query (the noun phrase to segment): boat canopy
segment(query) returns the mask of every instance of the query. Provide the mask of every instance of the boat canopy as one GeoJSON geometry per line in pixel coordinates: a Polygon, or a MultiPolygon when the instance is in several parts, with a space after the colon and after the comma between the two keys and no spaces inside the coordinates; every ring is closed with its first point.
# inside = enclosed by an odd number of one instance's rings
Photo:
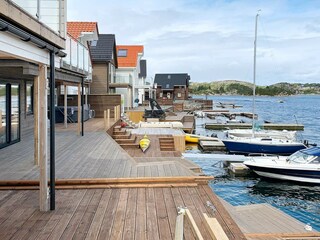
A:
{"type": "Polygon", "coordinates": [[[320,156],[320,147],[311,147],[313,148],[308,148],[301,150],[300,151],[304,153],[309,155],[320,156]]]}

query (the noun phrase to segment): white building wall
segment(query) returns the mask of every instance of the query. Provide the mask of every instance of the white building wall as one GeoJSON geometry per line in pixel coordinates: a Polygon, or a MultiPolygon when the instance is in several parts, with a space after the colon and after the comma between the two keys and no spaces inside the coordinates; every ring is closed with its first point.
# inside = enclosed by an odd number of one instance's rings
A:
{"type": "MultiPolygon", "coordinates": [[[[0,32],[0,52],[16,57],[16,58],[24,60],[35,63],[41,63],[47,65],[51,64],[50,63],[49,53],[48,50],[38,48],[38,47],[28,42],[25,42],[18,38],[6,32],[0,32]]],[[[55,59],[55,63],[57,68],[60,68],[60,58],[56,56],[55,59]]]]}

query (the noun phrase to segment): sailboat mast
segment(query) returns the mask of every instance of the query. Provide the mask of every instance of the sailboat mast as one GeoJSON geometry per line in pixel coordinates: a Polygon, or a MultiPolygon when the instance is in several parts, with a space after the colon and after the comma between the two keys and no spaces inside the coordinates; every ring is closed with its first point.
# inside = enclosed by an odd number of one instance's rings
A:
{"type": "Polygon", "coordinates": [[[252,124],[252,135],[254,138],[254,134],[255,118],[255,101],[256,83],[256,56],[257,38],[257,27],[259,14],[260,10],[259,9],[257,15],[256,13],[255,26],[255,31],[254,48],[254,58],[253,75],[253,107],[252,124]]]}

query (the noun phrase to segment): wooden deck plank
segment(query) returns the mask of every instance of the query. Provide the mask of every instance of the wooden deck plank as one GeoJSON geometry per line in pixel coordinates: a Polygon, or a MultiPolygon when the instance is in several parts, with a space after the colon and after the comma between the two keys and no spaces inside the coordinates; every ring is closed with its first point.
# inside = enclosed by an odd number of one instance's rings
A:
{"type": "Polygon", "coordinates": [[[177,208],[175,205],[171,190],[167,188],[163,188],[163,192],[164,200],[168,217],[169,225],[171,234],[171,238],[174,239],[175,233],[175,229],[177,213],[177,208]]]}
{"type": "Polygon", "coordinates": [[[128,204],[126,209],[124,229],[123,232],[123,239],[135,239],[135,233],[136,217],[137,205],[137,201],[138,189],[134,188],[132,189],[130,189],[128,197],[128,204]]]}
{"type": "Polygon", "coordinates": [[[115,216],[114,217],[114,222],[112,227],[111,238],[111,239],[118,240],[122,239],[124,226],[125,223],[127,202],[128,200],[129,189],[121,189],[119,200],[115,216]]]}
{"type": "Polygon", "coordinates": [[[98,238],[98,236],[104,217],[108,204],[111,194],[112,190],[108,189],[104,189],[103,192],[102,196],[96,211],[91,223],[90,227],[86,236],[86,239],[90,240],[94,240],[98,238]]]}
{"type": "Polygon", "coordinates": [[[93,196],[90,201],[85,211],[77,228],[73,236],[73,239],[85,239],[89,230],[90,226],[99,205],[99,203],[103,194],[103,189],[98,189],[93,192],[93,196]]]}
{"type": "Polygon", "coordinates": [[[35,239],[39,240],[48,239],[48,238],[53,231],[56,226],[59,222],[64,216],[65,213],[77,205],[74,204],[74,198],[78,199],[83,197],[84,191],[80,192],[82,191],[74,190],[76,191],[68,192],[60,192],[57,196],[56,201],[57,209],[54,211],[47,213],[48,219],[44,220],[45,224],[42,228],[39,228],[39,231],[32,231],[32,233],[29,237],[29,239],[35,239]]]}
{"type": "Polygon", "coordinates": [[[86,195],[86,190],[81,192],[82,193],[80,197],[79,195],[79,198],[73,198],[73,203],[72,207],[68,208],[63,214],[61,218],[58,219],[58,222],[52,230],[52,231],[48,239],[53,239],[51,240],[59,239],[63,233],[62,229],[63,230],[64,230],[70,221],[72,217],[78,206],[86,195]]]}
{"type": "Polygon", "coordinates": [[[210,239],[210,235],[208,232],[206,227],[204,223],[204,219],[201,212],[201,216],[197,210],[198,207],[201,207],[195,205],[192,198],[189,193],[188,188],[179,188],[181,195],[185,204],[185,207],[187,207],[192,215],[193,219],[198,223],[197,227],[198,227],[204,239],[210,239]]]}
{"type": "Polygon", "coordinates": [[[232,219],[230,215],[225,209],[222,204],[219,200],[217,196],[213,194],[213,193],[209,186],[205,185],[203,185],[199,187],[199,191],[203,191],[203,192],[202,196],[209,200],[212,203],[216,210],[215,212],[215,216],[229,238],[230,239],[246,239],[240,229],[235,223],[232,219]]]}
{"type": "Polygon", "coordinates": [[[102,225],[101,226],[98,237],[98,239],[110,239],[110,237],[114,220],[114,218],[118,204],[120,195],[120,189],[114,189],[112,192],[111,197],[108,203],[108,206],[105,213],[102,225]]]}
{"type": "Polygon", "coordinates": [[[170,225],[169,223],[167,211],[164,198],[163,190],[162,188],[158,188],[154,190],[155,192],[155,197],[156,207],[158,226],[158,230],[160,235],[160,239],[170,239],[172,235],[171,234],[170,225]]]}
{"type": "MultiPolygon", "coordinates": [[[[178,188],[172,188],[171,190],[174,201],[177,210],[179,207],[185,207],[185,204],[178,188]]],[[[188,221],[184,221],[184,239],[196,239],[191,229],[190,224],[188,221]]],[[[176,217],[178,214],[178,210],[176,212],[176,217]]]]}
{"type": "Polygon", "coordinates": [[[63,240],[72,239],[77,230],[84,215],[87,209],[90,202],[93,197],[95,190],[87,190],[84,196],[76,210],[73,214],[68,223],[60,238],[61,239],[63,240]]]}
{"type": "MultiPolygon", "coordinates": [[[[135,240],[143,240],[147,239],[147,217],[146,198],[146,189],[144,188],[140,188],[138,189],[137,202],[136,219],[136,223],[135,232],[136,232],[135,236],[135,240]]],[[[148,221],[149,223],[149,218],[148,221]]]]}
{"type": "Polygon", "coordinates": [[[148,218],[147,225],[147,229],[148,229],[147,233],[148,239],[152,239],[157,240],[159,239],[159,234],[157,216],[155,201],[154,189],[150,189],[149,187],[146,191],[146,200],[147,220],[148,218]]]}

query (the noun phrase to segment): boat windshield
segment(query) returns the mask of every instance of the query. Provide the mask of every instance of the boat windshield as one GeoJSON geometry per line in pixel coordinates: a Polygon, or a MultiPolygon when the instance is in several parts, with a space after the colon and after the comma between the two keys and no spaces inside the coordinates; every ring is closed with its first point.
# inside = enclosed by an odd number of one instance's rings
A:
{"type": "Polygon", "coordinates": [[[314,160],[319,157],[316,156],[307,154],[299,151],[300,152],[297,152],[291,155],[287,158],[287,160],[289,163],[302,164],[309,163],[309,162],[314,160]]]}

